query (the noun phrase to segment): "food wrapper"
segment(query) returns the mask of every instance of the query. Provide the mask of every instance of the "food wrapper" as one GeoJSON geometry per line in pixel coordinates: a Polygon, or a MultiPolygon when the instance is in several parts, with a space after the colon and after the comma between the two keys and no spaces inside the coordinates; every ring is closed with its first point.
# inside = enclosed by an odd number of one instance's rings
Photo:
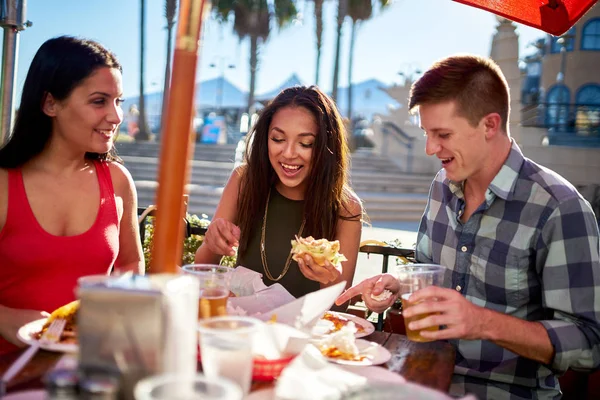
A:
{"type": "Polygon", "coordinates": [[[262,274],[240,266],[233,271],[231,278],[230,289],[236,296],[228,298],[228,307],[227,311],[229,315],[238,315],[257,316],[267,312],[285,304],[289,303],[295,299],[283,286],[277,283],[267,287],[262,280],[262,274]]]}
{"type": "Polygon", "coordinates": [[[310,337],[306,333],[284,324],[267,322],[261,325],[258,332],[254,337],[252,349],[253,355],[268,360],[276,360],[291,355],[295,355],[300,353],[309,341],[310,337]]]}
{"type": "Polygon", "coordinates": [[[257,318],[265,321],[270,320],[274,320],[289,325],[306,332],[310,332],[314,326],[324,313],[331,308],[334,303],[336,298],[342,293],[347,283],[343,281],[331,286],[308,294],[291,302],[257,316],[257,318]]]}
{"type": "Polygon", "coordinates": [[[246,295],[228,298],[228,314],[233,315],[243,315],[252,316],[265,321],[276,321],[291,326],[308,333],[318,321],[325,311],[329,310],[346,286],[345,280],[337,284],[308,294],[296,300],[281,284],[274,284],[268,287],[263,283],[261,274],[243,267],[237,267],[232,275],[230,290],[235,293],[246,293],[246,295]],[[248,285],[245,289],[239,285],[248,285]]]}
{"type": "Polygon", "coordinates": [[[241,297],[250,296],[267,288],[262,279],[262,274],[244,267],[242,266],[237,266],[231,274],[230,291],[237,297],[241,297]]]}

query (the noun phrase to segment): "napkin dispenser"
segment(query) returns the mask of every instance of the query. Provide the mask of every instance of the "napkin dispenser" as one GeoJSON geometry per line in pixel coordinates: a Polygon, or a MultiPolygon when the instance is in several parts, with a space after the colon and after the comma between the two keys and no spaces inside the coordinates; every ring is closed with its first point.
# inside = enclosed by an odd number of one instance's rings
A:
{"type": "Polygon", "coordinates": [[[187,275],[156,274],[148,276],[131,276],[123,278],[107,278],[103,281],[78,286],[78,296],[81,302],[78,318],[79,354],[79,371],[83,378],[99,375],[109,375],[119,379],[120,399],[133,399],[133,388],[140,379],[150,375],[168,373],[193,376],[197,369],[197,323],[199,284],[197,278],[187,275]]]}

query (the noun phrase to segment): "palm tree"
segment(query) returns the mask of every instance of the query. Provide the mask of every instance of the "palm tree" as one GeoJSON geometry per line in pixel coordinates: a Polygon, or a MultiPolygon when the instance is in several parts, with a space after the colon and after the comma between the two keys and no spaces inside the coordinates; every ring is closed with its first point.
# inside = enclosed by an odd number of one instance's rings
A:
{"type": "Polygon", "coordinates": [[[248,106],[249,114],[253,113],[256,82],[256,73],[258,69],[258,56],[260,44],[267,40],[270,30],[270,23],[273,18],[280,29],[293,20],[297,14],[295,0],[274,0],[273,9],[269,9],[269,5],[267,0],[216,0],[213,7],[216,18],[222,22],[228,21],[230,15],[233,15],[233,27],[240,40],[250,38],[250,58],[249,62],[250,70],[250,81],[248,99],[248,106]]]}
{"type": "MultiPolygon", "coordinates": [[[[348,0],[347,10],[347,14],[351,19],[352,23],[350,44],[349,51],[348,80],[348,102],[347,117],[349,121],[352,121],[352,77],[353,69],[354,47],[357,30],[360,22],[371,18],[373,11],[373,5],[372,0],[348,0]]],[[[389,4],[387,0],[380,0],[380,7],[383,8],[389,4]]]]}
{"type": "Polygon", "coordinates": [[[139,102],[139,113],[138,126],[139,130],[135,137],[137,141],[147,141],[149,138],[149,130],[146,116],[144,92],[144,75],[145,65],[144,61],[145,55],[145,16],[146,0],[140,0],[140,52],[140,84],[139,91],[140,89],[139,102]]]}
{"type": "Polygon", "coordinates": [[[161,130],[165,125],[165,121],[170,84],[171,70],[171,62],[172,40],[172,32],[175,25],[175,17],[177,9],[177,0],[166,0],[164,12],[167,23],[166,27],[167,31],[167,45],[165,73],[161,119],[161,130]]]}
{"type": "Polygon", "coordinates": [[[348,3],[348,0],[338,0],[337,26],[336,31],[336,46],[334,62],[334,72],[332,86],[332,98],[335,102],[337,99],[339,79],[340,59],[341,42],[343,23],[346,15],[346,11],[348,3]]]}
{"type": "Polygon", "coordinates": [[[324,0],[314,0],[315,27],[316,41],[317,54],[316,55],[316,68],[315,83],[318,87],[319,83],[320,68],[321,56],[322,43],[323,25],[323,6],[324,0]]]}

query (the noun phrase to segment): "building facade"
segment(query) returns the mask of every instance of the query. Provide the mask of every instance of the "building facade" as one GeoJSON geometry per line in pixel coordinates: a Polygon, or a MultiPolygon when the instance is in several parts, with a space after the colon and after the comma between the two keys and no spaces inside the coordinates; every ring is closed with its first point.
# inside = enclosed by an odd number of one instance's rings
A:
{"type": "Polygon", "coordinates": [[[524,58],[525,64],[521,95],[523,106],[522,123],[526,126],[538,126],[548,128],[549,144],[600,147],[600,6],[596,5],[572,28],[564,35],[560,37],[548,36],[537,41],[534,45],[537,49],[535,53],[524,58]]]}

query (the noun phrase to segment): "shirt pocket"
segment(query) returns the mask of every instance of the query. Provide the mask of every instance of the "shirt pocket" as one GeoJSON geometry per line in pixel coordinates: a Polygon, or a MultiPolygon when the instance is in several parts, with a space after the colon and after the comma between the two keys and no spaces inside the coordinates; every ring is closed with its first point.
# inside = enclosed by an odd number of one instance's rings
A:
{"type": "Polygon", "coordinates": [[[503,306],[518,308],[529,302],[531,286],[530,271],[530,262],[529,251],[513,251],[505,252],[496,250],[486,246],[480,246],[472,255],[470,269],[472,281],[479,296],[487,302],[503,306]]]}

